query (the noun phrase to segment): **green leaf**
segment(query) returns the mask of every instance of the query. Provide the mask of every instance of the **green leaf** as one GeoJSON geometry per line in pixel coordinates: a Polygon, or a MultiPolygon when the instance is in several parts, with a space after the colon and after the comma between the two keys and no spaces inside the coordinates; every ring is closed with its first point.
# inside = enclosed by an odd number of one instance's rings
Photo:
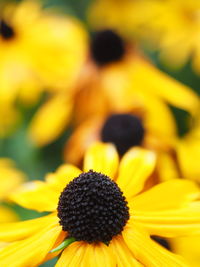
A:
{"type": "Polygon", "coordinates": [[[76,241],[75,238],[72,237],[72,238],[67,239],[62,242],[59,246],[50,251],[50,253],[53,253],[63,249],[70,245],[72,243],[76,241]]]}

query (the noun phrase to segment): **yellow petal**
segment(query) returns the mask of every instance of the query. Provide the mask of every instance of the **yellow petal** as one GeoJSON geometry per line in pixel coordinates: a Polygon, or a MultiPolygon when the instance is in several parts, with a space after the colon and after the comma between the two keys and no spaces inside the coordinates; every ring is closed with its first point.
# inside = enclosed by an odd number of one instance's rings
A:
{"type": "Polygon", "coordinates": [[[40,218],[24,221],[12,223],[4,223],[0,224],[0,241],[10,242],[13,241],[20,240],[32,235],[40,230],[45,227],[54,222],[58,222],[58,220],[57,216],[48,215],[40,218]]]}
{"type": "Polygon", "coordinates": [[[24,182],[26,177],[25,176],[22,172],[17,169],[16,168],[13,161],[7,158],[0,158],[0,198],[1,200],[5,199],[10,192],[11,192],[18,186],[23,182],[24,182]]]}
{"type": "Polygon", "coordinates": [[[89,263],[88,267],[94,267],[92,266],[101,267],[103,266],[108,267],[115,267],[116,265],[116,259],[113,253],[111,248],[102,243],[98,243],[92,245],[88,244],[89,248],[88,255],[89,259],[88,263],[89,263]]]}
{"type": "Polygon", "coordinates": [[[133,148],[126,153],[122,159],[119,168],[119,175],[117,179],[117,183],[124,193],[126,197],[131,197],[135,195],[140,192],[143,188],[144,184],[151,174],[154,169],[155,165],[155,155],[153,152],[145,150],[141,148],[133,148]]]}
{"type": "Polygon", "coordinates": [[[70,181],[77,177],[81,174],[81,170],[74,166],[70,164],[63,164],[57,169],[55,173],[51,173],[47,175],[45,179],[47,183],[55,191],[59,192],[59,194],[60,194],[70,181]]]}
{"type": "Polygon", "coordinates": [[[192,113],[196,112],[199,104],[198,96],[188,87],[184,85],[157,69],[146,61],[142,60],[138,60],[135,63],[135,74],[134,78],[136,83],[140,84],[141,87],[149,92],[154,94],[162,98],[169,103],[175,106],[188,111],[192,113]],[[143,77],[145,72],[145,80],[143,77]]]}
{"type": "Polygon", "coordinates": [[[57,267],[68,267],[72,266],[75,267],[79,267],[81,263],[84,253],[85,247],[85,243],[83,242],[75,242],[73,243],[65,249],[64,250],[56,265],[54,266],[57,267]]]}
{"type": "Polygon", "coordinates": [[[129,53],[127,58],[123,61],[117,64],[113,64],[105,69],[103,73],[103,80],[104,86],[109,93],[112,92],[111,97],[115,99],[114,104],[114,107],[117,103],[118,109],[124,110],[131,109],[131,103],[133,104],[135,92],[140,91],[147,95],[154,96],[158,98],[162,101],[166,102],[172,105],[190,112],[194,114],[198,109],[199,105],[199,101],[198,97],[193,90],[177,81],[159,70],[147,60],[136,54],[132,55],[129,53]],[[116,93],[109,89],[117,87],[116,93]],[[144,77],[144,72],[145,74],[145,80],[144,77]]]}
{"type": "Polygon", "coordinates": [[[110,243],[109,246],[113,251],[117,260],[117,266],[120,267],[125,267],[123,266],[130,267],[139,267],[143,266],[140,262],[136,260],[131,252],[124,241],[123,237],[121,235],[117,235],[119,236],[114,237],[110,243]]]}
{"type": "Polygon", "coordinates": [[[128,226],[126,228],[122,233],[125,242],[137,260],[141,262],[144,266],[153,267],[167,267],[171,266],[176,267],[182,267],[187,266],[189,265],[185,264],[181,257],[178,256],[170,252],[152,240],[151,240],[146,231],[142,228],[135,224],[134,225],[128,226]]]}
{"type": "Polygon", "coordinates": [[[59,193],[58,195],[56,191],[55,193],[52,188],[51,188],[43,182],[38,181],[34,181],[34,182],[25,183],[25,184],[17,189],[10,197],[10,199],[21,206],[25,207],[26,208],[36,210],[40,212],[45,211],[52,211],[56,210],[56,206],[58,202],[59,193]]]}
{"type": "Polygon", "coordinates": [[[97,142],[90,146],[90,148],[88,149],[84,158],[84,171],[86,172],[92,169],[93,171],[100,172],[104,174],[109,176],[110,178],[114,178],[115,175],[118,167],[118,164],[119,160],[117,152],[115,148],[112,144],[108,144],[97,142]]]}
{"type": "Polygon", "coordinates": [[[52,253],[51,251],[56,248],[67,238],[68,234],[67,232],[62,231],[54,244],[51,249],[51,250],[46,256],[43,260],[42,263],[43,263],[52,259],[59,255],[61,252],[60,250],[52,253]]]}
{"type": "Polygon", "coordinates": [[[72,100],[68,99],[65,95],[61,94],[58,94],[43,105],[35,115],[31,124],[29,131],[31,140],[39,146],[42,146],[47,144],[51,142],[57,138],[62,132],[66,127],[69,121],[71,113],[72,105],[72,100]]]}
{"type": "Polygon", "coordinates": [[[170,239],[170,246],[172,247],[172,251],[184,257],[190,264],[190,266],[195,267],[199,267],[200,259],[200,245],[199,247],[200,241],[200,235],[196,236],[192,236],[186,237],[173,238],[171,241],[170,239]]]}
{"type": "Polygon", "coordinates": [[[48,174],[46,178],[46,182],[39,181],[35,181],[27,183],[18,188],[12,195],[11,193],[10,199],[20,205],[26,208],[33,209],[39,211],[52,211],[56,210],[60,194],[70,181],[79,175],[81,172],[79,169],[71,165],[66,164],[59,167],[55,173],[48,174]]]}
{"type": "Polygon", "coordinates": [[[64,155],[65,161],[76,165],[80,164],[82,161],[85,152],[91,144],[98,140],[99,140],[99,130],[102,124],[102,119],[99,119],[101,118],[94,116],[96,117],[85,121],[81,123],[79,127],[76,128],[70,137],[67,141],[66,146],[65,144],[64,155]]]}
{"type": "Polygon", "coordinates": [[[18,213],[13,212],[15,211],[13,210],[12,209],[2,205],[0,205],[0,223],[5,223],[17,221],[19,220],[19,218],[17,214],[18,213]]]}
{"type": "Polygon", "coordinates": [[[161,146],[165,145],[165,144],[169,146],[174,144],[175,136],[176,138],[177,129],[174,117],[168,105],[157,97],[149,93],[145,93],[141,94],[140,92],[140,96],[143,103],[145,112],[144,121],[144,126],[147,131],[148,132],[153,136],[155,136],[156,140],[159,144],[161,146]],[[162,122],[164,121],[165,123],[162,122]]]}
{"type": "Polygon", "coordinates": [[[190,204],[185,207],[176,210],[152,211],[144,211],[139,212],[135,211],[133,219],[145,228],[151,235],[155,235],[167,237],[175,237],[183,235],[189,235],[187,236],[193,235],[200,234],[200,202],[195,202],[190,204]]]}
{"type": "Polygon", "coordinates": [[[61,226],[53,224],[51,224],[45,228],[32,236],[24,240],[18,241],[11,244],[2,249],[0,255],[0,266],[10,266],[11,263],[13,267],[15,267],[38,266],[43,260],[51,249],[62,231],[61,226]]]}
{"type": "Polygon", "coordinates": [[[159,174],[159,178],[162,182],[165,181],[172,179],[180,177],[179,176],[179,174],[176,161],[175,160],[170,154],[171,153],[161,152],[158,156],[157,166],[157,170],[159,174]]]}
{"type": "Polygon", "coordinates": [[[192,134],[178,141],[176,147],[178,162],[180,166],[181,172],[182,172],[184,177],[188,179],[192,179],[195,180],[199,182],[200,180],[200,170],[199,163],[196,159],[200,158],[200,137],[192,134]]]}
{"type": "Polygon", "coordinates": [[[153,211],[158,210],[178,208],[191,201],[197,198],[199,194],[199,189],[197,185],[191,181],[179,179],[173,179],[159,184],[155,186],[141,194],[137,196],[131,201],[130,205],[133,209],[138,211],[142,210],[147,211],[151,210],[153,211]]]}
{"type": "Polygon", "coordinates": [[[99,267],[103,267],[101,266],[110,267],[114,267],[116,266],[116,262],[113,254],[111,249],[102,243],[96,244],[90,244],[83,242],[74,242],[68,247],[64,250],[61,256],[56,265],[56,267],[70,267],[72,266],[77,267],[81,266],[82,267],[94,267],[92,266],[99,267]]]}

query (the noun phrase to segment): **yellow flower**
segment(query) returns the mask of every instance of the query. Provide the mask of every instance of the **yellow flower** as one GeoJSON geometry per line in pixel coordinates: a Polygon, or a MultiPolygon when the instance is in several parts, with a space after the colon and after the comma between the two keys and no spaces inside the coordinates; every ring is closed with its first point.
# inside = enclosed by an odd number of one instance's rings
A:
{"type": "Polygon", "coordinates": [[[116,147],[119,154],[121,156],[133,146],[142,146],[146,148],[151,149],[159,153],[166,153],[173,161],[173,153],[175,146],[177,137],[176,134],[176,127],[175,122],[171,113],[166,105],[158,99],[149,95],[148,99],[142,106],[133,108],[128,112],[120,113],[109,113],[105,116],[93,116],[83,122],[77,127],[74,130],[72,134],[66,143],[64,151],[64,157],[66,162],[78,165],[82,160],[86,149],[95,141],[100,141],[113,143],[116,147]],[[166,124],[162,124],[164,120],[166,124]]]}
{"type": "MultiPolygon", "coordinates": [[[[5,91],[10,89],[9,93],[15,95],[15,80],[21,83],[25,82],[24,87],[20,93],[22,98],[34,98],[38,92],[36,84],[42,79],[42,85],[49,86],[55,89],[60,86],[69,86],[73,81],[79,69],[85,58],[86,50],[86,35],[80,23],[74,19],[69,17],[59,16],[53,13],[52,10],[43,10],[40,1],[24,1],[15,5],[5,5],[3,9],[0,32],[0,51],[1,55],[0,72],[3,81],[12,83],[10,86],[4,85],[5,91]],[[32,85],[30,81],[37,83],[32,85]],[[8,79],[9,75],[13,78],[8,79]]],[[[18,82],[17,87],[22,86],[18,82]]]]}
{"type": "MultiPolygon", "coordinates": [[[[188,111],[193,114],[197,109],[199,104],[198,98],[194,92],[187,87],[171,78],[160,71],[141,55],[137,48],[131,43],[125,41],[116,33],[110,30],[104,30],[97,33],[88,45],[88,50],[90,46],[90,56],[83,68],[75,85],[51,97],[38,111],[34,117],[30,127],[30,137],[37,145],[41,146],[49,143],[56,139],[67,126],[71,120],[74,124],[78,124],[93,115],[105,115],[116,112],[128,112],[136,107],[145,106],[149,107],[153,110],[155,102],[163,102],[159,105],[163,106],[167,103],[188,111]],[[152,98],[152,105],[150,100],[152,98]]],[[[151,120],[151,124],[156,123],[151,120]]]]}
{"type": "Polygon", "coordinates": [[[167,266],[187,266],[183,259],[160,246],[151,239],[150,235],[170,237],[200,233],[200,225],[199,204],[196,200],[199,194],[199,189],[190,181],[176,179],[162,183],[144,192],[143,188],[148,177],[152,174],[155,164],[155,153],[138,148],[131,149],[122,159],[120,163],[115,148],[110,144],[97,143],[90,147],[85,156],[84,161],[83,173],[75,166],[66,164],[60,167],[57,172],[48,174],[45,182],[37,181],[26,184],[12,194],[11,199],[22,206],[40,211],[51,211],[51,214],[37,219],[17,223],[1,224],[0,229],[0,241],[12,242],[0,251],[0,266],[8,266],[11,262],[16,266],[36,266],[53,257],[63,250],[56,266],[102,266],[167,266]]]}
{"type": "Polygon", "coordinates": [[[123,1],[113,0],[96,0],[89,10],[89,15],[88,15],[92,25],[94,24],[97,28],[108,27],[112,27],[119,30],[125,34],[143,38],[148,42],[152,44],[152,47],[160,49],[161,58],[165,60],[169,65],[177,67],[187,62],[191,57],[194,69],[199,73],[200,71],[200,48],[199,44],[200,28],[200,4],[199,0],[193,0],[189,1],[185,0],[167,0],[163,1],[151,0],[144,0],[140,1],[136,0],[127,0],[123,1]]]}
{"type": "MultiPolygon", "coordinates": [[[[13,6],[9,5],[5,6],[1,4],[0,32],[0,56],[1,60],[0,65],[0,78],[1,82],[0,95],[0,99],[2,102],[11,103],[15,100],[19,93],[19,88],[23,87],[23,83],[28,83],[36,88],[30,93],[32,94],[31,98],[34,99],[35,95],[37,95],[38,89],[36,76],[34,80],[34,74],[30,66],[30,60],[28,60],[28,44],[26,41],[29,39],[27,30],[24,32],[25,24],[27,28],[28,26],[25,18],[21,16],[23,14],[17,14],[20,12],[21,6],[17,7],[15,11],[13,10],[13,6]]],[[[29,87],[25,89],[29,92],[29,87]]],[[[30,14],[27,16],[30,17],[30,14]]]]}
{"type": "MultiPolygon", "coordinates": [[[[0,79],[1,83],[0,92],[0,105],[4,115],[9,109],[9,113],[17,113],[16,101],[22,102],[23,104],[30,105],[35,103],[39,98],[42,92],[47,91],[53,92],[72,85],[86,57],[86,41],[87,37],[81,24],[75,19],[61,15],[57,15],[49,9],[43,10],[40,1],[25,1],[16,4],[12,3],[6,4],[0,6],[1,11],[0,24],[0,79]]],[[[8,114],[7,119],[0,122],[1,132],[6,133],[13,121],[13,116],[8,114]]]]}

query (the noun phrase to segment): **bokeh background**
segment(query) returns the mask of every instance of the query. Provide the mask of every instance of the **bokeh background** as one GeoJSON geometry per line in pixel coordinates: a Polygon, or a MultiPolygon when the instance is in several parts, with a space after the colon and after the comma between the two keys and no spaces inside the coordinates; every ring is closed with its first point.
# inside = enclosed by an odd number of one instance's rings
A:
{"type": "MultiPolygon", "coordinates": [[[[15,162],[17,167],[25,173],[30,180],[37,179],[43,179],[44,175],[48,172],[54,171],[63,161],[62,156],[63,144],[69,135],[70,136],[71,131],[70,126],[60,138],[51,144],[39,149],[32,144],[27,140],[26,133],[27,126],[28,126],[33,115],[40,105],[43,100],[42,98],[41,101],[31,108],[27,108],[21,105],[18,107],[23,115],[20,125],[13,134],[4,138],[0,139],[0,157],[7,157],[13,159],[15,162]]],[[[140,47],[147,56],[151,58],[151,59],[157,67],[183,83],[189,86],[200,95],[200,76],[196,75],[192,69],[190,60],[186,65],[177,70],[170,69],[161,62],[160,61],[158,55],[158,51],[152,51],[145,42],[140,42],[140,47]]],[[[77,17],[79,19],[84,23],[89,32],[93,31],[87,19],[87,11],[93,0],[44,0],[43,3],[44,8],[53,7],[59,12],[77,17]]],[[[180,136],[183,136],[187,131],[187,123],[189,114],[187,112],[171,107],[175,116],[180,136]]],[[[17,212],[22,220],[38,217],[40,214],[34,211],[26,210],[18,206],[11,205],[17,212]]],[[[56,260],[52,260],[41,266],[53,266],[56,260]]]]}

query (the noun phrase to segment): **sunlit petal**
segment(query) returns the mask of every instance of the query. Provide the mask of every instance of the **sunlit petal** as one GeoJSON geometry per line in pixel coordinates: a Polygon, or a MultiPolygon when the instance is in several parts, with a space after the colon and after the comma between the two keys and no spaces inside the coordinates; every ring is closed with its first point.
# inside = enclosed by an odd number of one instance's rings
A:
{"type": "Polygon", "coordinates": [[[114,178],[117,170],[119,158],[116,150],[113,144],[106,144],[98,142],[99,143],[94,143],[87,151],[84,160],[84,171],[88,171],[92,169],[93,171],[100,172],[104,174],[109,176],[110,178],[114,178]]]}

